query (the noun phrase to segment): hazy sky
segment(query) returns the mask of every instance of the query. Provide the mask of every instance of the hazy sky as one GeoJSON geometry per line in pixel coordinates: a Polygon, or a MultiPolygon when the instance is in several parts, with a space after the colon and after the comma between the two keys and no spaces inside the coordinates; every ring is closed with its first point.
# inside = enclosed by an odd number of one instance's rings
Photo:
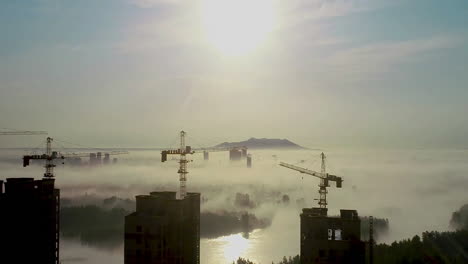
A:
{"type": "MultiPolygon", "coordinates": [[[[307,146],[421,146],[468,147],[468,1],[462,0],[236,0],[37,0],[23,1],[8,0],[0,2],[0,128],[48,130],[53,137],[66,139],[89,146],[134,146],[141,147],[166,146],[172,143],[181,129],[186,129],[197,144],[208,145],[228,140],[242,140],[252,136],[286,138],[307,146]]],[[[2,137],[0,144],[6,146],[25,144],[22,137],[2,137]]]]}

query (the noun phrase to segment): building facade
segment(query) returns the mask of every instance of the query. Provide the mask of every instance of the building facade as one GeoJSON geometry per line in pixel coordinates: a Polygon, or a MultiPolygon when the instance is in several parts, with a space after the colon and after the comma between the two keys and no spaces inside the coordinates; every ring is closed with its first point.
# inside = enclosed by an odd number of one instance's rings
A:
{"type": "Polygon", "coordinates": [[[32,263],[55,264],[59,264],[59,229],[60,191],[54,187],[54,179],[35,180],[32,178],[8,178],[5,183],[0,180],[0,208],[1,212],[0,223],[2,229],[0,232],[0,250],[1,248],[0,261],[3,263],[32,263]]]}
{"type": "Polygon", "coordinates": [[[242,152],[241,150],[237,148],[232,148],[234,149],[230,149],[229,154],[230,160],[233,161],[238,161],[242,159],[242,152]]]}
{"type": "Polygon", "coordinates": [[[124,252],[125,264],[147,264],[151,263],[172,264],[199,264],[200,260],[200,193],[188,193],[184,199],[176,199],[176,192],[153,192],[148,195],[142,195],[136,196],[136,212],[125,217],[125,239],[124,252]]]}
{"type": "Polygon", "coordinates": [[[360,232],[360,220],[356,210],[340,210],[340,217],[327,217],[327,208],[304,208],[301,217],[301,264],[310,264],[314,263],[327,264],[340,264],[344,263],[361,264],[365,264],[365,243],[361,241],[360,232]]]}

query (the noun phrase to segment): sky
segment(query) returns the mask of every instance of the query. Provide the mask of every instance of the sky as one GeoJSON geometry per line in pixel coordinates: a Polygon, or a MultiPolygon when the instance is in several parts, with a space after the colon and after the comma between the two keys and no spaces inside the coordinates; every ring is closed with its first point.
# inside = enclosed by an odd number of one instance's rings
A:
{"type": "MultiPolygon", "coordinates": [[[[210,146],[221,142],[245,140],[251,137],[286,138],[308,147],[369,147],[466,148],[468,129],[468,74],[468,2],[464,0],[439,1],[435,0],[268,0],[38,0],[21,1],[7,0],[0,3],[0,127],[27,130],[47,130],[50,136],[89,146],[104,147],[163,147],[172,144],[180,130],[187,130],[194,146],[210,146]]],[[[31,145],[39,138],[1,137],[0,144],[4,147],[31,145]]]]}

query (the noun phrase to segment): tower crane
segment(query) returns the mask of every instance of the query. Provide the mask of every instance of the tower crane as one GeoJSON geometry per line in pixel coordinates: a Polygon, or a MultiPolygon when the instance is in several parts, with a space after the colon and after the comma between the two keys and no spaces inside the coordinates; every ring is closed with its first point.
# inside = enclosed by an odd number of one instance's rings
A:
{"type": "MultiPolygon", "coordinates": [[[[46,160],[44,178],[53,178],[54,174],[53,170],[56,165],[52,162],[57,159],[61,159],[63,160],[67,158],[86,157],[91,153],[78,153],[62,154],[56,151],[52,151],[52,143],[53,139],[51,137],[47,137],[46,146],[46,153],[41,155],[27,155],[23,156],[23,167],[29,166],[31,160],[46,160]]],[[[128,151],[113,151],[108,154],[113,155],[128,154],[128,151]]]]}
{"type": "Polygon", "coordinates": [[[161,153],[161,162],[167,161],[167,155],[180,155],[179,164],[179,171],[178,169],[180,186],[179,191],[179,198],[184,199],[186,195],[186,183],[187,179],[186,177],[188,173],[187,168],[187,163],[191,161],[186,159],[186,155],[192,154],[196,153],[190,147],[185,145],[185,137],[187,133],[184,131],[180,131],[180,148],[178,149],[163,150],[161,153]]]}
{"type": "Polygon", "coordinates": [[[340,176],[333,175],[326,173],[326,156],[322,151],[321,156],[321,172],[317,172],[307,169],[296,166],[282,162],[281,161],[279,165],[299,172],[317,177],[320,179],[319,190],[319,196],[318,203],[320,208],[327,208],[327,202],[326,198],[327,194],[327,187],[330,187],[329,182],[332,181],[336,182],[336,187],[341,189],[343,180],[340,176]]]}

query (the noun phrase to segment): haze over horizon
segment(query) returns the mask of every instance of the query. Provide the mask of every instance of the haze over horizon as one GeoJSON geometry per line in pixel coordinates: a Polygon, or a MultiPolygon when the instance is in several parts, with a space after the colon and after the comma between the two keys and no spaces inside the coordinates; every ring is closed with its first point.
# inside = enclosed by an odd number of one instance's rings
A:
{"type": "MultiPolygon", "coordinates": [[[[36,0],[32,1],[5,1],[0,4],[0,127],[28,130],[47,130],[51,136],[94,147],[164,147],[173,142],[180,130],[187,130],[195,145],[209,146],[227,141],[241,141],[250,138],[286,138],[304,147],[423,147],[468,148],[467,84],[468,44],[468,2],[460,0],[447,2],[431,0],[398,1],[342,0],[333,1],[317,0],[247,0],[232,1],[132,0],[70,1],[36,0]]],[[[2,147],[35,146],[42,138],[9,137],[0,139],[2,147]]]]}
{"type": "Polygon", "coordinates": [[[36,0],[22,1],[0,0],[0,209],[1,213],[0,263],[51,263],[114,264],[118,263],[261,264],[359,263],[392,264],[425,262],[460,264],[468,263],[468,20],[468,0],[36,0]]]}

